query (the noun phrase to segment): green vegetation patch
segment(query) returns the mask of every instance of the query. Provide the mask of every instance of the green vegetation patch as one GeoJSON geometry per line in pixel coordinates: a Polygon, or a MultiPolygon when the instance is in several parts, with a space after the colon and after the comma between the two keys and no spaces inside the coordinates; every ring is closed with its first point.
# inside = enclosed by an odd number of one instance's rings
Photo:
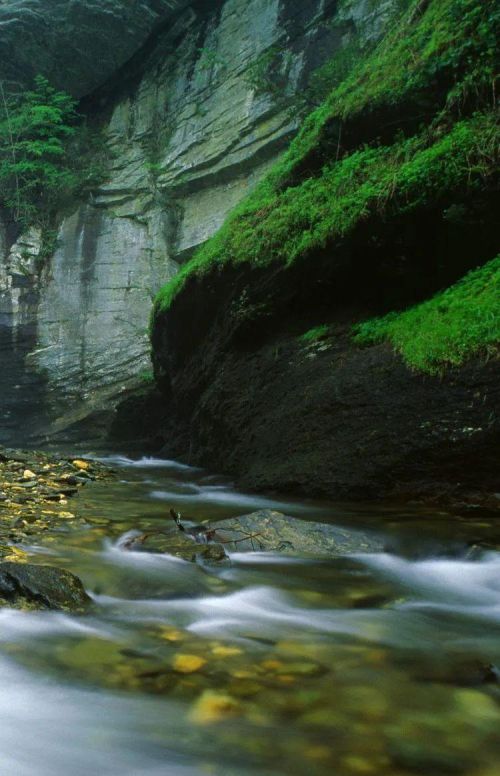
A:
{"type": "Polygon", "coordinates": [[[357,325],[355,329],[355,340],[361,344],[371,344],[390,341],[410,367],[432,374],[441,373],[446,367],[461,365],[472,356],[483,353],[496,353],[500,342],[500,255],[484,266],[469,273],[459,282],[425,302],[412,307],[405,311],[369,320],[357,325]]]}
{"type": "Polygon", "coordinates": [[[44,237],[45,251],[49,253],[53,250],[55,237],[54,228],[56,214],[84,196],[103,180],[105,152],[102,142],[79,117],[76,111],[76,102],[71,96],[52,87],[44,76],[36,76],[33,89],[15,94],[8,93],[0,81],[0,205],[8,209],[16,222],[24,228],[40,226],[44,237]]]}
{"type": "Polygon", "coordinates": [[[188,278],[201,275],[217,265],[245,262],[255,266],[278,262],[289,265],[313,251],[347,238],[357,225],[374,214],[386,217],[427,205],[456,190],[481,187],[498,166],[498,126],[493,112],[497,55],[496,37],[500,26],[500,11],[496,2],[480,0],[414,0],[383,41],[353,69],[317,110],[310,114],[290,148],[256,190],[233,211],[222,228],[160,292],[155,302],[153,317],[168,309],[188,278]],[[394,127],[395,139],[388,145],[362,145],[346,156],[341,145],[343,124],[375,110],[385,110],[389,117],[397,116],[402,104],[410,103],[416,121],[421,113],[425,126],[409,138],[397,133],[397,121],[394,127]],[[320,170],[307,171],[306,159],[321,148],[325,164],[320,170]],[[338,137],[331,131],[338,125],[338,137]],[[429,111],[436,119],[428,121],[429,111]]]}
{"type": "Polygon", "coordinates": [[[323,325],[319,325],[315,327],[310,329],[301,335],[299,339],[302,343],[308,344],[316,342],[327,337],[331,328],[325,324],[323,325]]]}
{"type": "Polygon", "coordinates": [[[189,277],[202,274],[218,264],[246,262],[256,266],[279,262],[289,265],[313,250],[320,249],[333,240],[346,238],[357,225],[371,216],[406,212],[434,201],[448,192],[465,187],[483,186],[486,178],[495,173],[498,163],[500,133],[494,113],[485,113],[457,123],[444,135],[442,125],[437,133],[427,129],[416,137],[401,140],[392,146],[366,147],[325,168],[319,177],[307,179],[297,187],[289,188],[273,197],[256,209],[245,203],[238,208],[214,238],[207,243],[160,292],[155,301],[155,313],[160,313],[168,308],[189,277]]]}
{"type": "MultiPolygon", "coordinates": [[[[412,118],[418,120],[419,112],[425,121],[429,112],[437,114],[441,110],[460,112],[468,98],[478,99],[483,92],[492,96],[495,92],[495,81],[498,75],[498,40],[500,36],[500,8],[494,0],[414,0],[389,33],[381,41],[372,53],[351,70],[339,86],[333,90],[323,104],[309,115],[288,151],[270,174],[268,184],[276,188],[286,186],[298,166],[326,140],[333,124],[338,125],[339,142],[342,138],[342,125],[356,120],[364,113],[384,112],[397,116],[399,108],[403,103],[411,103],[414,109],[412,118]],[[440,89],[445,84],[449,87],[444,104],[440,89]]],[[[375,132],[381,128],[374,126],[375,132]]]]}

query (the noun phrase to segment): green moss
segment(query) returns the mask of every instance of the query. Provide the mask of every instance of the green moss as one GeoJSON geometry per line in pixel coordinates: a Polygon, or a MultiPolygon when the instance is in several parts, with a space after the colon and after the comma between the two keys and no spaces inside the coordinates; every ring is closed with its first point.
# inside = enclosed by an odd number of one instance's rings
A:
{"type": "Polygon", "coordinates": [[[139,377],[140,382],[146,385],[150,385],[154,384],[154,374],[152,369],[148,369],[140,372],[139,377]]]}
{"type": "Polygon", "coordinates": [[[452,197],[454,192],[483,187],[497,169],[499,132],[492,106],[497,34],[500,21],[500,12],[495,2],[480,0],[415,0],[383,40],[304,122],[303,128],[286,153],[256,190],[232,212],[220,231],[206,243],[157,296],[153,316],[167,310],[188,279],[202,274],[219,265],[247,263],[256,267],[276,262],[287,266],[326,246],[347,240],[357,226],[372,216],[390,217],[452,197]],[[382,128],[368,120],[374,111],[386,116],[393,135],[383,145],[372,137],[372,145],[362,144],[347,154],[342,149],[342,126],[364,122],[373,135],[382,128]],[[403,116],[400,128],[406,125],[404,105],[411,107],[413,136],[405,137],[393,116],[403,116]],[[420,116],[425,117],[423,128],[415,130],[420,116]]]}
{"type": "Polygon", "coordinates": [[[310,329],[304,333],[299,337],[300,341],[307,344],[315,342],[319,340],[323,339],[328,336],[330,328],[328,325],[324,324],[325,325],[320,325],[310,329]]]}
{"type": "Polygon", "coordinates": [[[366,321],[356,327],[355,340],[361,344],[371,344],[386,341],[391,342],[410,367],[433,374],[438,373],[448,366],[459,366],[472,356],[487,352],[497,352],[500,341],[500,255],[482,267],[469,273],[459,282],[425,302],[400,313],[391,313],[387,316],[366,321]]]}
{"type": "Polygon", "coordinates": [[[494,95],[494,85],[498,67],[496,42],[500,34],[500,10],[494,0],[415,0],[391,31],[368,57],[363,60],[329,96],[324,103],[307,118],[300,133],[292,143],[288,152],[270,175],[269,182],[276,187],[285,185],[296,169],[310,153],[315,152],[331,131],[331,124],[352,123],[364,113],[384,112],[397,114],[402,103],[409,102],[414,108],[414,119],[420,114],[423,121],[429,113],[437,113],[443,109],[459,108],[470,93],[478,97],[483,88],[494,95]],[[446,83],[448,90],[443,101],[439,86],[446,83]]]}
{"type": "Polygon", "coordinates": [[[403,140],[389,147],[367,147],[324,169],[320,177],[307,179],[297,187],[287,189],[255,211],[245,204],[238,209],[214,238],[207,243],[160,292],[155,303],[156,313],[168,308],[189,277],[205,272],[217,264],[247,262],[257,266],[279,261],[289,265],[312,250],[324,247],[328,241],[345,238],[358,224],[370,216],[405,212],[424,205],[455,189],[482,186],[486,177],[494,173],[498,159],[499,131],[493,114],[480,114],[456,124],[444,135],[426,131],[414,138],[403,140]]]}
{"type": "Polygon", "coordinates": [[[497,5],[490,0],[416,0],[402,18],[394,31],[383,40],[371,58],[363,63],[330,97],[328,108],[331,113],[346,119],[368,107],[384,104],[396,104],[424,90],[431,95],[440,78],[453,85],[451,97],[457,98],[457,86],[465,87],[467,83],[492,85],[496,73],[497,59],[497,38],[500,15],[497,5]]]}

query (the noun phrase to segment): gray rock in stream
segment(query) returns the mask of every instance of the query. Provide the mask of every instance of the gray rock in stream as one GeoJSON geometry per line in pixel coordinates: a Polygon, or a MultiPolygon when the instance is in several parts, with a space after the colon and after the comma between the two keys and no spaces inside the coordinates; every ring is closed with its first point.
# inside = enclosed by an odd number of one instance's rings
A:
{"type": "MultiPolygon", "coordinates": [[[[210,564],[226,561],[228,552],[271,552],[287,555],[302,555],[326,558],[360,552],[376,552],[384,549],[381,540],[357,529],[341,528],[333,525],[294,518],[270,509],[265,509],[238,517],[192,528],[186,527],[184,532],[173,530],[171,534],[157,534],[139,547],[146,551],[162,552],[187,560],[210,564]]],[[[140,549],[132,543],[129,549],[140,549]]]]}
{"type": "Polygon", "coordinates": [[[358,552],[374,552],[383,550],[383,545],[380,540],[360,530],[344,528],[325,523],[294,518],[270,509],[264,509],[234,519],[220,521],[211,525],[211,529],[215,532],[214,540],[221,543],[230,552],[249,552],[253,551],[274,552],[289,555],[309,555],[319,557],[329,557],[358,552]]]}
{"type": "Polygon", "coordinates": [[[7,605],[23,609],[50,609],[74,611],[81,611],[88,607],[91,599],[87,595],[80,579],[68,571],[49,566],[8,562],[2,562],[0,566],[0,605],[2,601],[7,605]]]}

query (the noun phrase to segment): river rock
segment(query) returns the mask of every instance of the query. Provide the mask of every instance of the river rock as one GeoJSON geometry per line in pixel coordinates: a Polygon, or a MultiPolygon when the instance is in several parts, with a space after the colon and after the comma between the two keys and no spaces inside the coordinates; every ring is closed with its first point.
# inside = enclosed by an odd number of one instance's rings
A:
{"type": "Polygon", "coordinates": [[[183,530],[132,537],[125,549],[142,549],[147,551],[162,552],[187,560],[211,564],[226,561],[230,552],[271,552],[287,555],[303,555],[326,558],[353,553],[382,551],[383,545],[380,540],[360,530],[343,528],[325,523],[298,519],[267,508],[246,515],[205,525],[190,527],[186,524],[183,530]]]}
{"type": "Polygon", "coordinates": [[[91,600],[87,594],[80,579],[68,571],[49,566],[9,562],[2,562],[0,566],[0,599],[7,604],[22,608],[50,609],[76,611],[80,611],[86,608],[91,600]]]}
{"type": "Polygon", "coordinates": [[[314,521],[298,519],[270,509],[263,509],[234,519],[219,521],[209,526],[215,534],[214,540],[220,543],[230,552],[246,552],[255,551],[276,552],[287,555],[308,555],[329,557],[357,552],[377,552],[383,549],[382,541],[362,531],[314,521]]]}
{"type": "Polygon", "coordinates": [[[183,532],[176,529],[170,531],[147,534],[139,534],[129,535],[121,545],[122,549],[136,551],[163,553],[191,562],[199,562],[205,565],[227,561],[227,555],[223,546],[219,543],[214,542],[206,543],[197,542],[193,535],[188,532],[183,532]]]}

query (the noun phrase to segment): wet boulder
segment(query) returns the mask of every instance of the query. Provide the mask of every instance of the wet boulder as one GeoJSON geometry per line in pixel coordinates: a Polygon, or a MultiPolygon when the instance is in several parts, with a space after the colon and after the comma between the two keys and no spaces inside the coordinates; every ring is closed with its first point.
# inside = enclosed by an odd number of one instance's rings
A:
{"type": "Polygon", "coordinates": [[[361,530],[340,527],[336,525],[291,517],[270,509],[265,509],[228,520],[224,520],[213,523],[207,531],[209,540],[221,543],[228,552],[276,552],[288,555],[309,555],[317,557],[329,557],[361,552],[375,552],[383,550],[383,544],[379,539],[361,530]]]}
{"type": "Polygon", "coordinates": [[[11,562],[1,562],[0,567],[0,603],[24,609],[49,609],[73,611],[82,611],[87,608],[91,600],[87,594],[80,579],[68,571],[49,566],[11,562]]]}
{"type": "Polygon", "coordinates": [[[382,541],[368,533],[357,529],[345,528],[325,523],[295,518],[270,509],[262,509],[246,515],[210,523],[194,525],[177,518],[177,528],[143,534],[135,531],[125,537],[121,544],[121,549],[128,550],[164,553],[189,561],[210,565],[227,561],[231,552],[270,552],[293,556],[303,556],[326,558],[355,553],[383,551],[382,541]]]}

